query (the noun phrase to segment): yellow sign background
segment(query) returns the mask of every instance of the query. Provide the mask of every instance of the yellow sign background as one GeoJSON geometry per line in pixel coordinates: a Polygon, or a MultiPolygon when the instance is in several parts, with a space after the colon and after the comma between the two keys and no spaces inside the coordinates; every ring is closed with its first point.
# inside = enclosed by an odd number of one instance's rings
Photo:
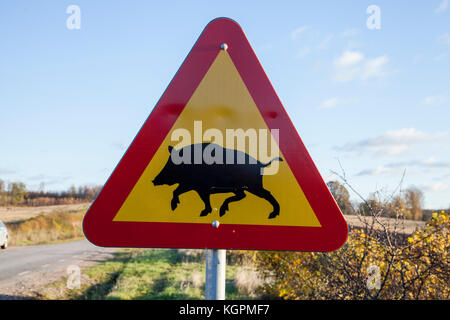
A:
{"type": "MultiPolygon", "coordinates": [[[[169,158],[168,145],[174,146],[179,143],[171,141],[172,132],[179,128],[188,129],[194,138],[194,121],[202,121],[203,132],[211,128],[219,129],[225,138],[225,129],[264,129],[269,130],[257,107],[232,61],[227,51],[220,51],[215,60],[177,120],[116,215],[114,221],[166,222],[177,223],[211,223],[216,220],[223,224],[299,226],[321,227],[309,203],[286,162],[279,162],[279,171],[274,175],[263,175],[263,187],[270,191],[280,205],[280,215],[273,219],[268,219],[268,215],[272,212],[272,206],[265,200],[247,192],[245,198],[239,201],[230,203],[229,210],[223,217],[219,217],[219,209],[224,200],[234,194],[231,193],[211,194],[211,204],[213,211],[208,216],[200,217],[200,213],[204,208],[204,203],[195,191],[190,191],[181,195],[179,205],[173,212],[170,205],[173,191],[178,185],[166,186],[154,186],[152,181],[162,169],[169,158]]],[[[282,128],[280,128],[280,139],[282,139],[282,128]]],[[[258,159],[264,162],[268,159],[258,159]]],[[[272,139],[271,143],[277,143],[272,139]]],[[[283,158],[281,151],[279,155],[283,158]]]]}

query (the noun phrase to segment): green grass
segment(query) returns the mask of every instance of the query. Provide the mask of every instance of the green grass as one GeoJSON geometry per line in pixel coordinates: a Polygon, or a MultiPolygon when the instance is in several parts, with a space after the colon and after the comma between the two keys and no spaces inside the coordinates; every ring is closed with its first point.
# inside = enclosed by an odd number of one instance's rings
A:
{"type": "MultiPolygon", "coordinates": [[[[143,300],[204,299],[205,273],[205,250],[149,249],[126,249],[115,254],[114,258],[98,264],[88,269],[83,271],[82,286],[79,290],[68,290],[63,282],[52,285],[53,289],[39,295],[38,298],[45,299],[100,299],[143,300]]],[[[240,262],[234,263],[232,259],[228,259],[226,274],[226,299],[251,299],[246,290],[239,289],[235,284],[235,276],[243,268],[240,262]]]]}

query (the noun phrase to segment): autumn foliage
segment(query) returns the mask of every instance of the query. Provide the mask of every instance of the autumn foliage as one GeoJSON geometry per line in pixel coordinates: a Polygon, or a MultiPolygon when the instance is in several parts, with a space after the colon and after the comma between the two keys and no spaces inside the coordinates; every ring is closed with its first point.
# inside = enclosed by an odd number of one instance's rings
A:
{"type": "Polygon", "coordinates": [[[294,299],[450,299],[449,245],[450,241],[449,229],[450,225],[449,215],[443,212],[434,214],[425,227],[418,230],[408,237],[395,232],[385,232],[369,228],[351,229],[347,243],[339,250],[329,253],[295,252],[257,252],[247,253],[251,258],[266,281],[260,289],[260,293],[269,298],[294,299]]]}
{"type": "Polygon", "coordinates": [[[80,211],[73,211],[55,212],[48,214],[42,214],[24,221],[19,221],[6,223],[9,233],[9,245],[13,246],[20,245],[31,245],[50,243],[50,242],[80,238],[83,236],[82,225],[82,221],[85,213],[84,209],[80,211]]]}

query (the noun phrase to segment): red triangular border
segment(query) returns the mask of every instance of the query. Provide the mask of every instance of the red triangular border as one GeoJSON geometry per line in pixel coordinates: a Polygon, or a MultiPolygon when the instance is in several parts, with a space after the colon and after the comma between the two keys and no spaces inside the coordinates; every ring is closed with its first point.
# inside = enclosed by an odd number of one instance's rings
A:
{"type": "Polygon", "coordinates": [[[348,230],[346,222],[293,125],[239,25],[233,20],[226,18],[218,18],[208,24],[164,93],[85,216],[83,226],[86,237],[94,244],[107,247],[150,247],[240,249],[314,251],[330,251],[338,249],[346,242],[348,230]],[[322,227],[257,226],[253,225],[222,225],[217,229],[208,224],[180,223],[120,222],[113,219],[156,152],[213,62],[219,52],[221,43],[228,43],[228,52],[269,128],[280,128],[280,148],[285,158],[317,217],[322,227]]]}

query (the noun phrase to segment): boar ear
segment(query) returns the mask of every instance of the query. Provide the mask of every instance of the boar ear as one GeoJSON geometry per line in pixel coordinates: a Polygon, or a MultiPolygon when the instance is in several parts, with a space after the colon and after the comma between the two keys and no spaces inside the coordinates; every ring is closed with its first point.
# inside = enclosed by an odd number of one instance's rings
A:
{"type": "Polygon", "coordinates": [[[173,149],[173,147],[169,145],[168,147],[168,151],[171,153],[173,149]]]}

